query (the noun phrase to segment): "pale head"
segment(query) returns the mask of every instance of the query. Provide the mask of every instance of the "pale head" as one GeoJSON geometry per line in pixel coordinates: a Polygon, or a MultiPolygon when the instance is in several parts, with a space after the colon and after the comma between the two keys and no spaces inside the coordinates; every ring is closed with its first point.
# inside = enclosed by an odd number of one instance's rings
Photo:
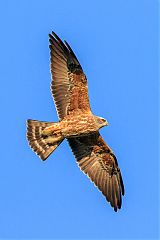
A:
{"type": "Polygon", "coordinates": [[[105,126],[108,126],[108,121],[105,119],[101,117],[95,116],[96,122],[98,126],[98,128],[101,128],[105,126]]]}

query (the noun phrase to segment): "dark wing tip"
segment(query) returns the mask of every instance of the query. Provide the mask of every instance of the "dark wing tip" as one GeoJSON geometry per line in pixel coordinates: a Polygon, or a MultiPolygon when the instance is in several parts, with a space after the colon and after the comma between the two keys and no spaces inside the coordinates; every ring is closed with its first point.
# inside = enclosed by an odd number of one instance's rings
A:
{"type": "Polygon", "coordinates": [[[125,190],[123,180],[120,172],[120,177],[121,189],[123,197],[125,193],[125,190]]]}
{"type": "Polygon", "coordinates": [[[58,36],[54,31],[52,31],[52,35],[51,36],[53,35],[57,40],[61,41],[61,40],[58,36]]]}
{"type": "Polygon", "coordinates": [[[63,53],[67,59],[67,64],[68,68],[70,71],[75,73],[76,72],[83,71],[81,66],[77,58],[69,44],[65,41],[64,42],[60,39],[56,33],[52,31],[52,34],[49,34],[49,43],[52,44],[48,47],[52,50],[52,46],[56,47],[56,43],[58,45],[58,49],[60,46],[60,48],[63,52],[63,53]]]}
{"type": "Polygon", "coordinates": [[[68,45],[67,41],[64,40],[65,45],[66,45],[69,50],[71,54],[75,59],[77,61],[77,65],[78,63],[80,66],[80,64],[77,58],[69,44],[68,45]]]}
{"type": "Polygon", "coordinates": [[[55,32],[52,31],[52,35],[50,34],[50,38],[51,40],[56,40],[58,44],[61,46],[62,49],[67,53],[69,53],[69,51],[68,48],[65,46],[64,42],[58,36],[55,32]],[[54,35],[52,36],[52,35],[54,35]]]}
{"type": "Polygon", "coordinates": [[[108,176],[109,180],[109,184],[107,184],[107,191],[104,193],[103,194],[105,195],[106,199],[110,204],[114,210],[116,212],[121,209],[122,203],[122,195],[124,195],[124,189],[120,179],[120,172],[118,171],[111,175],[109,174],[108,176]]]}
{"type": "Polygon", "coordinates": [[[56,43],[56,48],[59,47],[57,48],[61,47],[60,48],[65,54],[67,57],[69,54],[69,50],[68,49],[60,38],[52,31],[52,34],[49,33],[48,35],[49,37],[49,41],[51,45],[55,45],[56,43]]]}
{"type": "Polygon", "coordinates": [[[52,46],[53,42],[51,38],[50,37],[49,42],[52,46]]]}
{"type": "Polygon", "coordinates": [[[114,207],[114,211],[117,212],[117,207],[114,207]]]}
{"type": "Polygon", "coordinates": [[[50,33],[48,34],[49,38],[51,38],[52,40],[53,37],[50,33]]]}

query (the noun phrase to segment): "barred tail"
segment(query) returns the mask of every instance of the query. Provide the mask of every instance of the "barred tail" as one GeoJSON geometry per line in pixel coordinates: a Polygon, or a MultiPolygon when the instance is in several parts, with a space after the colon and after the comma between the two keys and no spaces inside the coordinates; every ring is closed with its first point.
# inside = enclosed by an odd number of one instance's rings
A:
{"type": "Polygon", "coordinates": [[[49,156],[59,145],[63,140],[64,139],[61,134],[59,130],[57,128],[57,123],[42,122],[34,120],[27,120],[27,138],[30,146],[33,150],[42,160],[46,160],[49,156]]]}

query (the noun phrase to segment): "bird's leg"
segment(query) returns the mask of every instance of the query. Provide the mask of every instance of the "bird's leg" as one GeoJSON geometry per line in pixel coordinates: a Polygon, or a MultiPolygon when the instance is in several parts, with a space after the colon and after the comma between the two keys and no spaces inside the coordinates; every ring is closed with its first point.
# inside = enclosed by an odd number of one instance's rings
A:
{"type": "Polygon", "coordinates": [[[48,143],[52,144],[57,142],[61,140],[62,140],[62,136],[60,134],[59,136],[53,135],[54,136],[50,136],[45,139],[45,142],[48,143]]]}
{"type": "Polygon", "coordinates": [[[54,132],[54,135],[58,134],[60,132],[60,128],[58,122],[56,125],[56,123],[52,126],[47,127],[42,131],[42,135],[47,136],[52,135],[54,132]]]}

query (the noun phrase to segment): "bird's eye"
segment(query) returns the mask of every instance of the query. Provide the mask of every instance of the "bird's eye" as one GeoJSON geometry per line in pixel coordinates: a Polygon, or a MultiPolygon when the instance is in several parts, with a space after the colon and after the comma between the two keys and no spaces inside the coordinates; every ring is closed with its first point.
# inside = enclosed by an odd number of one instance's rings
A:
{"type": "Polygon", "coordinates": [[[105,119],[101,118],[99,118],[98,121],[99,124],[101,124],[105,123],[105,119]]]}
{"type": "Polygon", "coordinates": [[[106,120],[102,118],[102,120],[101,118],[102,122],[106,122],[106,120]]]}

